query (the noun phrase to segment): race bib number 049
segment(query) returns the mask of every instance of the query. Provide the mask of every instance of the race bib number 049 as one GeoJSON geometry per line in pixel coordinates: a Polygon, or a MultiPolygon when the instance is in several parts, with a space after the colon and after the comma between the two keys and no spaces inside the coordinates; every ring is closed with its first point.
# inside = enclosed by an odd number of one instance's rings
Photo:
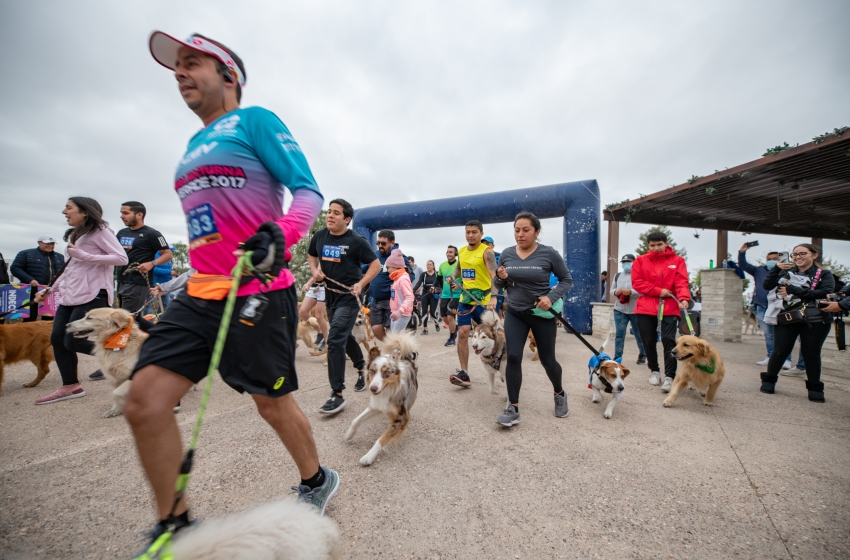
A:
{"type": "Polygon", "coordinates": [[[342,251],[340,246],[336,246],[324,245],[322,252],[322,260],[326,261],[335,262],[340,262],[341,258],[342,251]]]}
{"type": "Polygon", "coordinates": [[[474,280],[476,277],[476,273],[475,269],[462,269],[462,278],[466,280],[474,280]]]}
{"type": "Polygon", "coordinates": [[[195,249],[202,246],[221,241],[222,237],[217,228],[212,207],[210,204],[203,204],[188,211],[186,215],[190,245],[189,249],[195,249]]]}

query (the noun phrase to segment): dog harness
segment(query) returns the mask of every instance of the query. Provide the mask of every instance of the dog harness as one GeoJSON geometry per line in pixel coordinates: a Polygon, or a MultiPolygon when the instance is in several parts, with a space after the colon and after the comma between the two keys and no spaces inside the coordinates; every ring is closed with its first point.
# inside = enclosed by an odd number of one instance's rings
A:
{"type": "Polygon", "coordinates": [[[491,364],[492,367],[497,370],[501,370],[500,369],[501,362],[506,352],[506,343],[502,348],[501,352],[499,353],[498,358],[495,354],[488,356],[483,357],[488,360],[493,360],[491,364]]]}
{"type": "Polygon", "coordinates": [[[613,361],[619,364],[620,362],[616,360],[612,360],[608,354],[604,353],[600,353],[592,357],[589,363],[589,379],[588,388],[592,389],[593,376],[595,375],[599,381],[604,387],[604,392],[609,393],[613,393],[613,387],[605,377],[599,374],[602,364],[606,361],[613,361]]]}

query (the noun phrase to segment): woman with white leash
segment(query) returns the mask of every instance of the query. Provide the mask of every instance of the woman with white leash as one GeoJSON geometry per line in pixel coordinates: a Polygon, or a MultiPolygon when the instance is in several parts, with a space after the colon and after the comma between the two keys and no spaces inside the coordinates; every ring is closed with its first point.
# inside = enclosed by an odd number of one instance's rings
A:
{"type": "Polygon", "coordinates": [[[69,399],[84,397],[85,391],[79,382],[77,368],[78,362],[77,353],[90,354],[94,348],[93,343],[66,333],[65,324],[81,319],[89,310],[111,306],[113,302],[113,267],[127,265],[128,259],[126,253],[113,232],[102,218],[102,208],[96,200],[85,197],[70,197],[63,212],[70,227],[63,237],[68,242],[66,253],[66,265],[57,277],[54,285],[36,294],[35,301],[40,304],[49,293],[56,292],[61,295],[61,302],[54,318],[51,342],[63,385],[52,393],[36,400],[36,404],[48,404],[69,399]]]}
{"type": "Polygon", "coordinates": [[[506,249],[501,253],[500,266],[496,271],[495,285],[500,288],[507,286],[507,308],[504,321],[507,348],[506,381],[509,401],[504,413],[495,421],[507,427],[520,423],[519,396],[522,380],[522,358],[529,330],[533,333],[537,346],[541,364],[553,385],[555,406],[554,413],[556,417],[566,417],[569,413],[566,394],[562,386],[562,369],[555,357],[555,344],[557,325],[554,312],[561,313],[563,305],[562,299],[573,283],[570,272],[560,254],[553,248],[536,242],[541,230],[540,220],[533,213],[523,212],[515,217],[514,232],[517,245],[506,249]],[[554,273],[559,283],[550,290],[550,273],[554,273]]]}

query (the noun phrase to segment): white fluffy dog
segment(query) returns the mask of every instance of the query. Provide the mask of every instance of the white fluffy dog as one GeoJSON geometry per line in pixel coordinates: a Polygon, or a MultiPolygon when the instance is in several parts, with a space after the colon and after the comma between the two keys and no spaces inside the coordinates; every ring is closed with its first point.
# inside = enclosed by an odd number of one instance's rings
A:
{"type": "Polygon", "coordinates": [[[195,528],[187,529],[177,534],[172,547],[174,560],[335,560],[343,557],[339,530],[335,522],[329,518],[320,516],[312,506],[289,499],[285,499],[258,507],[226,518],[203,521],[195,528]]]}

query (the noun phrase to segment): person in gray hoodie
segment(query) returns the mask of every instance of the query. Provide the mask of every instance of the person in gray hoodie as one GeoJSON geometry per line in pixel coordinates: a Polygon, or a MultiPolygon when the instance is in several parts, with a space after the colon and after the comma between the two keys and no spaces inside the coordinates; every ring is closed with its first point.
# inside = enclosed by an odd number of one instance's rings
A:
{"type": "Polygon", "coordinates": [[[622,272],[616,274],[612,280],[610,293],[614,302],[614,308],[613,312],[616,331],[614,359],[622,358],[626,334],[629,324],[631,324],[639,352],[637,365],[646,364],[646,357],[637,324],[637,318],[635,314],[635,308],[637,300],[640,295],[632,288],[631,277],[631,268],[636,256],[627,253],[621,260],[622,272]]]}

